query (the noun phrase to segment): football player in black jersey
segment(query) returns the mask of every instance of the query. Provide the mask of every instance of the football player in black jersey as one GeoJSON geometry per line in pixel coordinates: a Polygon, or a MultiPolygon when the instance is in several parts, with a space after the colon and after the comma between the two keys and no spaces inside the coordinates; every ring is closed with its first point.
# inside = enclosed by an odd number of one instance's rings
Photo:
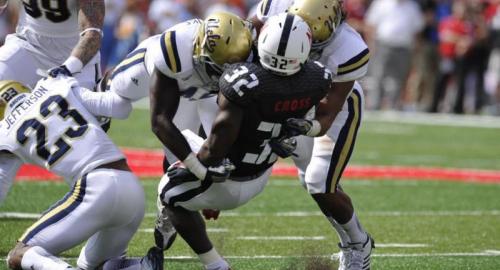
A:
{"type": "Polygon", "coordinates": [[[227,66],[219,81],[218,106],[219,110],[211,131],[206,142],[193,133],[183,132],[192,149],[199,151],[190,158],[172,165],[160,183],[160,198],[167,210],[168,216],[178,233],[198,255],[205,268],[221,270],[230,269],[229,265],[215,250],[206,233],[204,221],[198,211],[205,208],[225,210],[232,209],[244,204],[261,192],[266,184],[277,156],[271,149],[270,142],[282,136],[281,128],[289,118],[303,118],[326,94],[332,81],[330,71],[318,62],[306,62],[311,46],[311,30],[299,16],[283,13],[269,19],[260,35],[259,42],[260,65],[252,63],[235,64],[227,66]],[[204,176],[200,180],[192,170],[200,170],[204,176]]]}

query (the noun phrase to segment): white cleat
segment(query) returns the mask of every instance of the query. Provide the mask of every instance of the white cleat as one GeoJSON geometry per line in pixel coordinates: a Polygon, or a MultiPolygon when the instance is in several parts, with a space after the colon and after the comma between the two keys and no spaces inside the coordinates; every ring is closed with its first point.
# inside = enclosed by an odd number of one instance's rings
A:
{"type": "Polygon", "coordinates": [[[340,251],[337,256],[332,256],[332,259],[338,259],[339,263],[339,267],[338,270],[370,270],[371,262],[371,251],[375,247],[373,238],[367,233],[367,240],[363,243],[352,243],[345,247],[339,245],[340,251]]]}

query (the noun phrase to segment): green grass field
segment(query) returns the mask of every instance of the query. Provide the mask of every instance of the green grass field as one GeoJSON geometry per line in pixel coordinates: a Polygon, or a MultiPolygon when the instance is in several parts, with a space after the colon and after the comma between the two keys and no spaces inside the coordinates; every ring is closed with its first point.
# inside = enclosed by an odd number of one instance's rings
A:
{"type": "MultiPolygon", "coordinates": [[[[351,195],[361,221],[375,239],[377,247],[374,251],[372,269],[492,269],[500,269],[500,185],[433,181],[388,180],[378,181],[360,180],[344,180],[344,188],[351,195]]],[[[331,254],[338,251],[337,237],[314,203],[296,180],[273,178],[263,193],[246,205],[233,211],[223,212],[219,220],[207,222],[209,233],[218,249],[229,261],[235,269],[336,269],[336,262],[329,259],[331,254]]],[[[500,155],[499,128],[423,125],[394,123],[371,119],[364,123],[351,163],[361,165],[402,165],[485,169],[500,170],[500,155]]],[[[40,213],[66,193],[69,187],[62,183],[36,182],[20,182],[15,185],[4,204],[0,208],[0,212],[40,213]]],[[[136,110],[129,121],[113,121],[111,136],[120,146],[154,148],[160,147],[153,135],[149,133],[147,111],[136,110]]],[[[149,179],[143,182],[148,197],[147,216],[130,245],[129,256],[142,256],[153,243],[152,230],[154,222],[156,179],[149,179]]],[[[34,219],[2,218],[0,222],[0,253],[2,260],[0,269],[5,269],[4,258],[17,239],[34,219]]],[[[201,269],[201,265],[182,239],[178,239],[171,250],[166,253],[166,269],[201,269]]],[[[63,254],[70,262],[74,263],[79,251],[79,246],[63,254]]]]}

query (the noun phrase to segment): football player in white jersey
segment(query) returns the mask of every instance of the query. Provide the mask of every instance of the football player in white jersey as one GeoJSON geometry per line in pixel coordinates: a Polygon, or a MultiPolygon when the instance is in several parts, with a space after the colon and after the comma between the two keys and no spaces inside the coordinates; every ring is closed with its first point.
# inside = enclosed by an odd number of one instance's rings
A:
{"type": "MultiPolygon", "coordinates": [[[[105,75],[100,86],[111,90],[88,96],[112,111],[119,107],[122,112],[131,109],[130,103],[149,96],[151,104],[151,118],[153,131],[171,152],[166,152],[171,164],[178,159],[183,160],[192,152],[179,130],[190,129],[196,133],[201,123],[206,132],[210,131],[217,108],[214,93],[218,91],[217,81],[222,72],[222,64],[246,61],[252,54],[252,36],[249,23],[230,13],[218,12],[208,16],[205,20],[194,19],[179,24],[158,35],[146,39],[134,50],[112,71],[111,75],[105,75]]],[[[166,221],[160,218],[157,228],[164,228],[163,235],[155,230],[156,239],[160,247],[166,247],[175,233],[166,221]]]]}
{"type": "MultiPolygon", "coordinates": [[[[67,195],[44,213],[39,220],[26,230],[8,256],[8,264],[11,269],[47,270],[72,269],[70,265],[55,256],[87,240],[77,262],[79,269],[95,269],[108,261],[123,256],[132,237],[138,228],[144,216],[145,199],[143,190],[137,178],[131,172],[122,153],[101,128],[94,115],[101,110],[97,104],[87,103],[82,93],[91,91],[79,87],[75,78],[60,76],[55,79],[50,78],[39,82],[33,91],[16,81],[0,81],[0,135],[3,139],[0,143],[0,183],[12,182],[21,163],[32,163],[45,168],[62,177],[73,187],[67,195]]],[[[162,269],[163,259],[161,251],[156,252],[153,248],[144,259],[135,261],[135,269],[162,269]]]]}
{"type": "Polygon", "coordinates": [[[263,0],[259,4],[256,16],[251,19],[258,29],[269,16],[286,11],[300,16],[311,26],[313,38],[313,48],[309,57],[326,65],[333,73],[333,83],[326,102],[320,106],[314,121],[304,120],[291,120],[289,127],[293,133],[307,135],[298,137],[297,153],[299,157],[293,157],[301,178],[308,190],[339,235],[340,239],[340,270],[370,269],[370,257],[373,241],[363,228],[355,214],[351,200],[338,183],[353,151],[364,108],[364,98],[362,89],[356,81],[366,75],[369,58],[369,49],[359,34],[345,22],[340,1],[336,0],[263,0]]]}
{"type": "Polygon", "coordinates": [[[59,74],[73,75],[84,88],[92,89],[101,75],[99,49],[102,36],[102,27],[104,15],[104,0],[59,0],[55,1],[37,0],[28,1],[0,0],[0,5],[15,4],[21,4],[19,11],[19,20],[16,29],[16,33],[8,35],[5,43],[0,49],[0,80],[13,80],[21,82],[26,85],[33,87],[44,74],[40,74],[36,70],[48,71],[48,75],[55,76],[59,74]]]}

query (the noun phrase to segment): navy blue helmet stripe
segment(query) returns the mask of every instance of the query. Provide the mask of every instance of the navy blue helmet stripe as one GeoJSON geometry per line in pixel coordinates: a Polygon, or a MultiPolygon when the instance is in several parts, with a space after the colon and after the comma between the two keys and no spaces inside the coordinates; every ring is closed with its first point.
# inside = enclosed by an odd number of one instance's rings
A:
{"type": "Polygon", "coordinates": [[[287,46],[290,35],[291,32],[294,19],[294,15],[292,14],[287,14],[287,15],[283,29],[277,53],[277,55],[281,56],[285,56],[287,46]]]}
{"type": "Polygon", "coordinates": [[[264,2],[264,11],[261,13],[265,16],[267,16],[269,12],[271,6],[272,0],[268,0],[264,2]]]}

